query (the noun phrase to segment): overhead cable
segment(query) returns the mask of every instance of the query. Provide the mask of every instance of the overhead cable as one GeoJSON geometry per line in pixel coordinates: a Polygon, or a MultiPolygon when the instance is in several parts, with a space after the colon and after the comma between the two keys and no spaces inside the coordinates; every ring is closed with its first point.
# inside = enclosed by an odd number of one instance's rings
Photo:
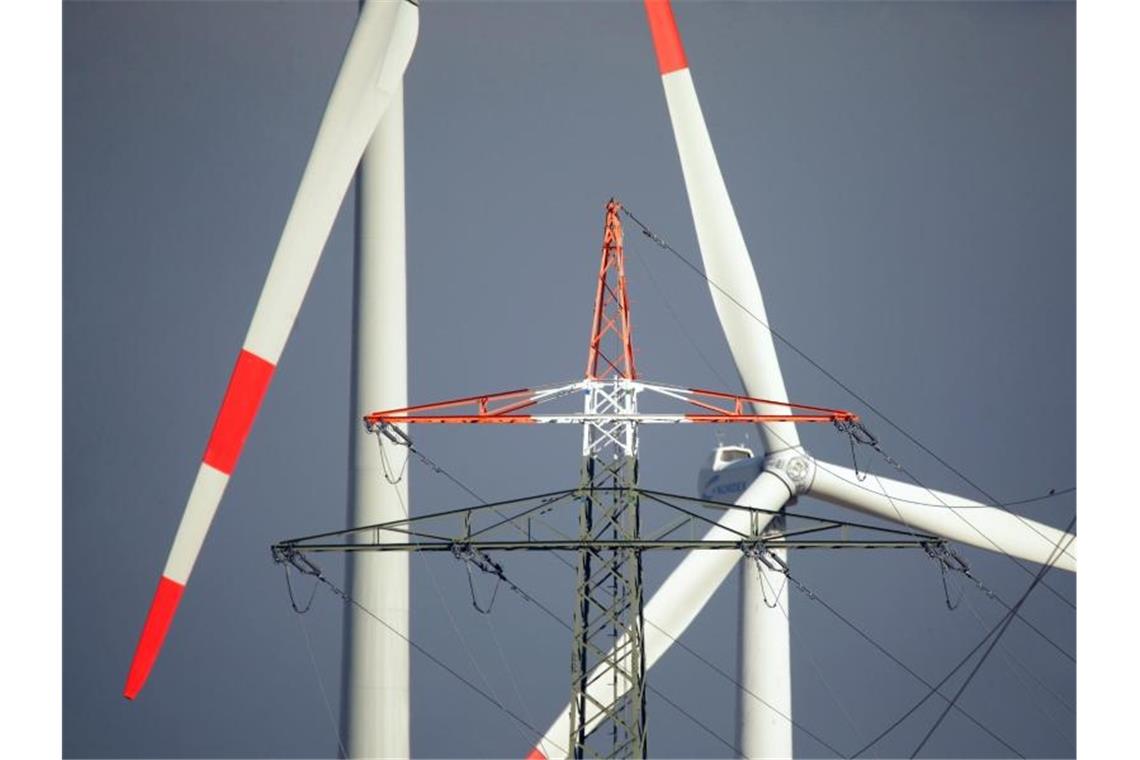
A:
{"type": "MultiPolygon", "coordinates": [[[[537,735],[539,739],[544,738],[532,724],[520,718],[497,698],[463,677],[422,647],[401,634],[322,575],[313,563],[304,560],[307,565],[316,571],[318,580],[330,588],[334,593],[361,610],[409,643],[415,649],[439,666],[458,678],[471,689],[537,735]]],[[[508,578],[497,563],[491,562],[487,564],[475,564],[479,569],[497,576],[498,580],[523,599],[535,606],[564,627],[570,628],[560,617],[508,578]]],[[[405,440],[404,444],[426,466],[434,472],[443,476],[482,504],[489,503],[458,478],[429,458],[413,444],[410,438],[404,434],[399,437],[405,440]]],[[[647,683],[647,689],[737,755],[741,755],[741,751],[734,745],[652,685],[647,683]]],[[[796,726],[834,752],[835,756],[843,756],[840,752],[818,738],[809,730],[792,721],[796,726]]],[[[495,509],[494,511],[515,528],[525,532],[514,520],[495,509]]],[[[474,597],[472,586],[472,600],[478,610],[482,612],[474,597]]],[[[564,558],[554,554],[557,559],[566,562],[564,558]]],[[[518,696],[517,683],[514,690],[518,696]]],[[[560,746],[554,745],[557,749],[562,750],[560,746]]]]}
{"type": "MultiPolygon", "coordinates": [[[[831,372],[749,309],[713,280],[702,270],[658,235],[652,231],[625,206],[622,211],[636,224],[641,228],[643,234],[660,247],[673,255],[708,284],[711,288],[715,289],[799,356],[939,463],[991,501],[999,508],[1008,511],[1003,504],[960,470],[944,459],[831,372]]],[[[1016,513],[1009,512],[1036,533],[1041,534],[1016,513]]],[[[1017,562],[1022,568],[1032,574],[1031,570],[1017,562]]]]}
{"type": "MultiPolygon", "coordinates": [[[[533,733],[540,740],[544,735],[536,728],[487,691],[482,689],[422,646],[374,613],[323,574],[318,568],[297,552],[286,560],[290,564],[299,559],[303,565],[293,564],[297,569],[306,574],[312,575],[316,581],[327,587],[333,594],[355,607],[412,647],[418,652],[475,693],[533,733]]],[[[565,749],[555,746],[561,751],[565,749]]]]}
{"type": "MultiPolygon", "coordinates": [[[[950,698],[942,694],[938,685],[933,685],[887,649],[869,634],[829,604],[821,597],[797,578],[791,574],[787,564],[768,551],[761,549],[755,558],[759,561],[767,560],[772,563],[765,562],[766,566],[783,573],[794,587],[810,599],[816,602],[910,675],[944,700],[950,703],[950,698]]],[[[1023,754],[960,706],[953,703],[952,707],[993,738],[1019,757],[1024,758],[1023,754]]]]}
{"type": "MultiPolygon", "coordinates": [[[[916,757],[943,721],[951,708],[955,705],[1008,628],[1016,613],[1063,552],[1064,548],[1058,541],[1048,560],[1040,569],[1029,586],[1006,616],[1000,621],[988,646],[946,707],[911,754],[911,758],[916,757]]],[[[1075,525],[1076,518],[1074,515],[1064,533],[1069,533],[1075,525]]],[[[1067,542],[1073,541],[1071,536],[1067,542]]]]}

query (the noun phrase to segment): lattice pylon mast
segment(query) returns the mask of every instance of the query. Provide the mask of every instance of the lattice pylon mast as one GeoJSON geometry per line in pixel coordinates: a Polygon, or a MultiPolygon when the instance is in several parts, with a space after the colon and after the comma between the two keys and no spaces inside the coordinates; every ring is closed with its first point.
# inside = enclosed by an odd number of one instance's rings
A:
{"type": "MultiPolygon", "coordinates": [[[[583,429],[580,483],[573,493],[579,508],[578,567],[573,626],[571,702],[528,757],[642,757],[646,756],[645,671],[664,649],[659,646],[647,651],[644,623],[641,552],[660,544],[641,540],[638,471],[638,431],[641,425],[817,423],[849,426],[858,422],[858,416],[845,410],[644,381],[636,371],[624,259],[620,203],[612,199],[607,205],[585,377],[570,383],[476,395],[365,414],[366,429],[397,445],[412,446],[403,426],[413,424],[471,425],[580,424],[583,429]],[[680,409],[639,409],[639,397],[644,403],[664,402],[680,409]],[[577,397],[585,399],[583,410],[559,408],[577,397]]],[[[465,551],[481,543],[481,550],[503,549],[502,544],[473,541],[468,527],[461,542],[465,551]]],[[[418,540],[398,550],[423,547],[418,540]]],[[[748,536],[734,528],[728,532],[748,536]]]]}
{"type": "MultiPolygon", "coordinates": [[[[578,552],[577,593],[573,625],[570,745],[573,757],[645,757],[646,748],[642,573],[640,550],[626,548],[601,550],[583,548],[578,552]],[[591,683],[606,682],[601,699],[591,683]]],[[[611,199],[607,206],[586,373],[585,416],[598,416],[583,425],[582,495],[580,515],[580,541],[603,539],[633,541],[640,538],[638,497],[637,422],[622,417],[637,414],[636,374],[624,263],[620,203],[611,199]]]]}

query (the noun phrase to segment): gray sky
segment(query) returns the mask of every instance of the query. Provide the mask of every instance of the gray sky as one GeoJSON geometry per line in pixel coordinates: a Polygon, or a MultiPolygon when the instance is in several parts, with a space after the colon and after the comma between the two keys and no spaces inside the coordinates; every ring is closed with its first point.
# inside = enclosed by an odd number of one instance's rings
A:
{"type": "MultiPolygon", "coordinates": [[[[69,3],[64,14],[64,751],[67,756],[331,756],[336,746],[304,640],[267,547],[272,541],[345,524],[352,207],[342,214],[151,681],[136,704],[119,696],[131,652],[354,21],[355,3],[69,3]]],[[[707,121],[777,329],[1001,500],[1074,485],[1074,11],[1072,3],[713,3],[680,5],[676,12],[707,121]]],[[[639,4],[430,3],[422,7],[420,40],[406,79],[411,397],[414,402],[576,378],[582,372],[604,201],[616,194],[660,235],[695,258],[696,244],[645,19],[639,4]]],[[[465,647],[505,701],[544,728],[568,694],[568,634],[513,597],[502,596],[489,619],[472,611],[463,570],[448,558],[413,558],[413,639],[479,682],[465,647]]],[[[919,554],[796,554],[794,572],[927,679],[939,679],[983,634],[968,605],[947,611],[935,565],[919,554]]],[[[792,595],[795,719],[850,753],[924,694],[924,689],[804,596],[792,595]]],[[[995,651],[961,702],[1026,756],[1072,757],[1073,713],[1033,680],[1074,704],[1074,666],[1017,623],[1002,641],[1032,677],[995,651]]],[[[650,379],[716,387],[722,384],[684,340],[645,272],[646,264],[721,376],[735,376],[703,282],[631,234],[631,289],[640,371],[650,379]]],[[[574,483],[578,438],[569,431],[417,430],[417,444],[486,497],[508,497],[574,483]]],[[[419,756],[520,756],[533,744],[508,719],[423,659],[413,656],[413,751],[419,756]]],[[[735,687],[678,651],[650,672],[651,683],[731,740],[735,687]]],[[[713,430],[644,434],[642,483],[691,493],[713,430]]],[[[650,753],[660,756],[725,756],[728,751],[667,705],[650,698],[650,753]]],[[[684,641],[726,669],[735,663],[735,582],[719,591],[684,641]]],[[[305,622],[334,711],[338,694],[341,608],[322,594],[305,622]]],[[[569,610],[573,578],[552,560],[509,556],[504,567],[554,608],[569,610]]],[[[867,411],[794,354],[779,352],[792,400],[867,411]]],[[[927,747],[928,756],[1002,757],[1006,751],[964,720],[951,715],[927,747]]],[[[869,413],[886,449],[931,486],[977,495],[869,413]]],[[[1027,602],[1026,616],[1072,653],[1075,613],[1041,588],[1027,602]]],[[[964,548],[979,577],[1012,601],[1030,579],[1006,559],[964,548]]],[[[411,470],[414,513],[466,504],[456,488],[421,468],[411,470]]],[[[930,704],[877,749],[906,756],[938,713],[930,704]]],[[[1072,495],[1016,509],[1062,528],[1075,507],[1072,495]]],[[[846,443],[827,427],[805,431],[812,453],[846,463],[846,443]]],[[[966,589],[987,625],[1000,617],[997,606],[966,589]]],[[[797,732],[797,753],[819,757],[827,752],[797,732]]],[[[1048,582],[1073,600],[1073,577],[1056,573],[1048,582]]],[[[649,563],[654,585],[676,558],[649,563]]],[[[798,508],[829,516],[836,511],[805,499],[798,508]]]]}

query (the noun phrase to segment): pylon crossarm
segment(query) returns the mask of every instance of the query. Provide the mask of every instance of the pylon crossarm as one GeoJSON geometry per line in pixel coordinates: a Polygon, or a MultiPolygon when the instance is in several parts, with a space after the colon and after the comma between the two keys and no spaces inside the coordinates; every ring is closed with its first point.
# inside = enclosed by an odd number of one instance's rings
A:
{"type": "MultiPolygon", "coordinates": [[[[729,510],[774,515],[774,511],[640,488],[634,489],[598,486],[588,491],[576,488],[449,510],[377,524],[317,534],[280,541],[271,547],[275,556],[292,552],[423,551],[454,551],[466,548],[481,551],[549,550],[568,551],[727,549],[741,550],[757,543],[756,537],[730,529],[731,537],[682,539],[668,537],[687,526],[700,528],[717,523],[697,510],[713,510],[718,518],[729,510]],[[610,493],[618,497],[641,498],[641,518],[646,525],[661,525],[649,538],[621,538],[573,535],[569,520],[561,527],[554,523],[561,517],[573,518],[583,499],[610,493]]],[[[784,529],[766,534],[761,544],[775,548],[802,549],[843,548],[917,548],[945,543],[939,536],[854,522],[824,518],[796,512],[787,514],[784,529]]]]}
{"type": "MultiPolygon", "coordinates": [[[[916,533],[912,530],[901,530],[858,522],[817,517],[799,512],[791,512],[755,507],[747,505],[666,492],[640,487],[639,492],[644,497],[655,497],[667,506],[679,509],[673,502],[680,502],[692,504],[705,508],[723,511],[745,512],[772,517],[782,514],[788,521],[804,521],[822,526],[853,529],[862,529],[903,536],[916,537],[922,540],[931,539],[940,539],[937,535],[921,533],[916,533]]],[[[785,535],[788,531],[782,531],[780,535],[785,535]]]]}
{"type": "Polygon", "coordinates": [[[320,533],[280,542],[280,544],[305,542],[338,537],[351,537],[377,531],[385,532],[404,531],[447,518],[462,519],[490,513],[508,520],[524,516],[528,513],[539,510],[564,498],[571,497],[576,493],[576,488],[557,491],[441,511],[424,515],[345,529],[320,533]],[[514,507],[521,510],[513,515],[506,515],[503,510],[509,507],[514,507]]]}
{"type": "MultiPolygon", "coordinates": [[[[457,542],[453,541],[390,543],[386,542],[293,544],[287,542],[273,546],[274,558],[286,558],[292,554],[350,552],[444,552],[453,553],[464,548],[487,552],[498,551],[555,551],[576,552],[586,550],[606,551],[618,549],[644,551],[656,550],[689,551],[694,549],[743,551],[750,543],[742,541],[690,540],[661,540],[644,540],[611,541],[607,540],[581,541],[572,540],[558,541],[541,540],[457,542]]],[[[925,549],[946,544],[942,539],[932,537],[928,540],[789,540],[769,539],[762,543],[765,549],[824,549],[831,550],[854,549],[925,549]]]]}
{"type": "Polygon", "coordinates": [[[857,422],[860,417],[846,410],[758,398],[704,389],[687,388],[618,377],[607,380],[587,379],[567,384],[536,389],[521,389],[466,397],[397,409],[373,412],[364,417],[364,423],[371,431],[381,431],[387,426],[413,423],[424,424],[593,424],[609,422],[633,422],[639,424],[718,424],[792,422],[818,423],[857,422]],[[592,393],[613,396],[620,392],[631,392],[636,396],[655,397],[673,402],[676,410],[626,412],[616,407],[611,411],[589,413],[576,409],[555,413],[522,412],[561,399],[592,393]],[[761,405],[785,409],[783,413],[755,413],[761,405]]]}

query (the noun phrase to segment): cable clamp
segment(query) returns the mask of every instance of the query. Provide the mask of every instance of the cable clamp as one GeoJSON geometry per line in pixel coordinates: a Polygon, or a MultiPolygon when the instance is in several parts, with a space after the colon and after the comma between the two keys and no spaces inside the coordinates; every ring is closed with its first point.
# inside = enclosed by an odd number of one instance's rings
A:
{"type": "Polygon", "coordinates": [[[762,564],[770,570],[786,575],[791,571],[786,562],[772,552],[764,541],[741,542],[741,549],[744,556],[756,562],[758,566],[762,564]]]}
{"type": "Polygon", "coordinates": [[[476,611],[485,615],[491,613],[501,585],[506,580],[502,567],[483,552],[474,548],[469,543],[451,543],[451,552],[456,559],[464,562],[467,572],[471,602],[476,611]],[[486,606],[481,605],[478,600],[471,570],[472,566],[482,572],[496,577],[496,582],[486,606]]]}
{"type": "Polygon", "coordinates": [[[373,426],[373,431],[382,435],[395,445],[406,447],[410,449],[413,447],[413,443],[409,436],[402,430],[392,423],[386,421],[382,421],[373,426]]]}
{"type": "Polygon", "coordinates": [[[303,574],[319,578],[323,577],[322,571],[306,555],[291,544],[280,544],[272,547],[271,551],[274,562],[280,564],[288,564],[303,574]]]}
{"type": "Polygon", "coordinates": [[[959,572],[967,576],[971,573],[969,564],[944,541],[923,543],[923,548],[929,556],[948,570],[959,572]]]}
{"type": "Polygon", "coordinates": [[[841,432],[846,434],[856,443],[873,447],[877,447],[879,442],[876,436],[868,430],[862,422],[855,420],[838,418],[833,420],[834,426],[841,432]]]}

